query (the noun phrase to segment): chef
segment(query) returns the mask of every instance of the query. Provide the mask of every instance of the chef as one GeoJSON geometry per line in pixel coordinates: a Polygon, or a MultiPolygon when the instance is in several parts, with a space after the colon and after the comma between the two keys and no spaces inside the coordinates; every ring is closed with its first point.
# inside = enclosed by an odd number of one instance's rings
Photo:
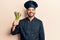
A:
{"type": "Polygon", "coordinates": [[[15,20],[12,25],[11,32],[12,35],[20,34],[21,38],[21,40],[45,40],[44,30],[42,21],[39,19],[35,17],[35,13],[36,9],[38,6],[38,4],[34,1],[28,1],[24,3],[24,7],[26,8],[28,17],[25,18],[21,20],[15,20]]]}

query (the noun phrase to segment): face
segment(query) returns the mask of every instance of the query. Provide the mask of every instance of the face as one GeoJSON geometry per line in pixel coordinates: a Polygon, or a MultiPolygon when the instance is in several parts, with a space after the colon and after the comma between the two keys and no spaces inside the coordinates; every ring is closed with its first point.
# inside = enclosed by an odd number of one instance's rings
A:
{"type": "Polygon", "coordinates": [[[27,13],[28,17],[33,17],[35,14],[35,9],[32,7],[31,7],[27,9],[27,13]]]}

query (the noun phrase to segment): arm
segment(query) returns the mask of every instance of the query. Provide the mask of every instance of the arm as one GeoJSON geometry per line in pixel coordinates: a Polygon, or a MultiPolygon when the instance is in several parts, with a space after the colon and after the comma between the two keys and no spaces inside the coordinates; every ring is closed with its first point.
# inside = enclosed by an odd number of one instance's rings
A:
{"type": "Polygon", "coordinates": [[[20,33],[20,22],[18,25],[15,21],[12,25],[11,32],[12,36],[13,35],[20,33]]]}
{"type": "Polygon", "coordinates": [[[45,40],[45,37],[44,32],[43,23],[41,21],[39,31],[39,40],[45,40]]]}

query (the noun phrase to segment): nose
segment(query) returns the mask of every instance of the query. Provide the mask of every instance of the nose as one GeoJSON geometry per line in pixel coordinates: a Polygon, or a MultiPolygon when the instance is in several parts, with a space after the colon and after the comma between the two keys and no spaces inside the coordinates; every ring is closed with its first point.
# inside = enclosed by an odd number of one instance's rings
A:
{"type": "Polygon", "coordinates": [[[29,11],[32,12],[32,10],[29,11]]]}

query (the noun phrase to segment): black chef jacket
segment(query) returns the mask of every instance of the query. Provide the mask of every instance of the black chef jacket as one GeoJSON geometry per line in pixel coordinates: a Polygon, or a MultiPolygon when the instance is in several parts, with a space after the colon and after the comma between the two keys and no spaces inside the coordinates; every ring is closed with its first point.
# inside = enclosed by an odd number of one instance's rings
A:
{"type": "MultiPolygon", "coordinates": [[[[20,20],[19,25],[18,25],[15,27],[15,30],[13,32],[11,31],[11,33],[12,35],[19,34],[21,35],[21,40],[45,40],[45,36],[44,36],[44,28],[43,28],[43,24],[41,20],[38,19],[35,16],[34,19],[31,21],[28,18],[24,18],[24,19],[20,20]]],[[[13,30],[11,29],[11,30],[13,30]]]]}

